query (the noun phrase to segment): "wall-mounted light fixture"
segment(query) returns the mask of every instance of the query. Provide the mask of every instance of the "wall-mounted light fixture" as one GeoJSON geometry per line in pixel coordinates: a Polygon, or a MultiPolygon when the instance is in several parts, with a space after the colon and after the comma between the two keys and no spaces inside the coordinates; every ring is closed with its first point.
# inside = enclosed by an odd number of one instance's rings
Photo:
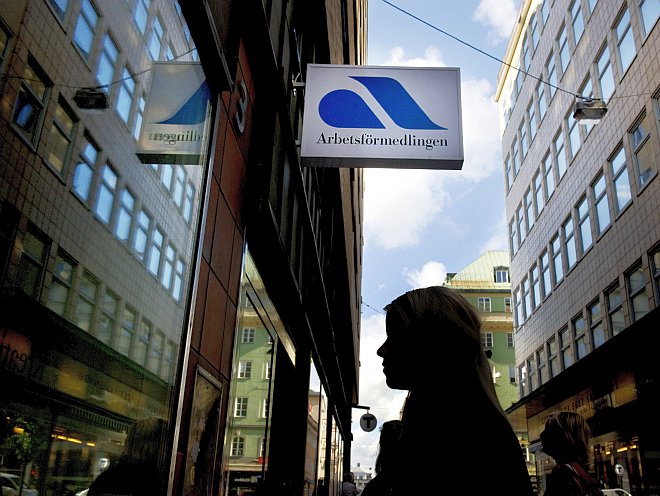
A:
{"type": "Polygon", "coordinates": [[[607,111],[607,107],[604,101],[597,99],[582,97],[576,97],[575,107],[574,108],[573,117],[577,120],[579,124],[587,125],[596,124],[603,118],[607,111]]]}

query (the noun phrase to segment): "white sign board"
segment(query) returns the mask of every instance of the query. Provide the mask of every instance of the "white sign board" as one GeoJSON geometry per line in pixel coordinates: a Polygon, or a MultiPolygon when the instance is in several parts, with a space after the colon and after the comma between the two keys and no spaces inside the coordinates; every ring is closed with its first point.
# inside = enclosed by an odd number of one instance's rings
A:
{"type": "Polygon", "coordinates": [[[423,68],[308,64],[305,85],[305,102],[301,149],[303,164],[310,166],[454,169],[461,169],[464,161],[463,148],[460,88],[460,70],[456,68],[423,68]]]}
{"type": "Polygon", "coordinates": [[[151,72],[151,85],[144,112],[136,153],[143,163],[199,164],[201,155],[206,146],[209,131],[210,115],[210,93],[201,64],[194,62],[153,62],[151,72]]]}

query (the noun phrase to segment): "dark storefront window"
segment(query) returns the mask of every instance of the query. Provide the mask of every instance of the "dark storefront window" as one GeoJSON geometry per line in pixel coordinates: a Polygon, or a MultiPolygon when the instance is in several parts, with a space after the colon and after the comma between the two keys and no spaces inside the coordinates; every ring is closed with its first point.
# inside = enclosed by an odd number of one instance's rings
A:
{"type": "MultiPolygon", "coordinates": [[[[22,199],[0,196],[0,250],[3,288],[0,296],[0,471],[21,481],[34,495],[74,496],[115,465],[124,452],[131,427],[143,419],[152,418],[160,433],[151,444],[163,483],[167,487],[181,373],[179,356],[186,345],[192,277],[195,271],[199,223],[213,113],[205,78],[176,1],[139,2],[144,14],[144,37],[131,20],[135,2],[68,1],[25,2],[26,12],[12,51],[6,53],[7,36],[0,37],[0,64],[8,73],[21,75],[20,84],[4,86],[3,105],[10,109],[3,128],[3,142],[12,143],[12,157],[0,155],[0,161],[16,183],[0,191],[20,190],[22,199]],[[151,61],[149,43],[155,30],[180,55],[167,63],[151,61]],[[100,81],[105,85],[100,92],[107,102],[95,106],[73,96],[100,81]],[[159,177],[168,163],[176,172],[172,190],[165,189],[159,177]],[[153,20],[162,21],[160,32],[153,20]]],[[[217,387],[210,378],[198,378],[196,394],[210,402],[205,413],[212,411],[217,387]]]]}

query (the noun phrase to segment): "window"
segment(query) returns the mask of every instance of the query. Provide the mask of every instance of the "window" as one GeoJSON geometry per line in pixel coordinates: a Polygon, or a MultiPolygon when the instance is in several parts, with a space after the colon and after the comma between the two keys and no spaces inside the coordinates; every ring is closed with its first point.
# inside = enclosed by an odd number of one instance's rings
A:
{"type": "Polygon", "coordinates": [[[137,311],[128,306],[126,306],[123,311],[120,330],[117,341],[114,349],[128,357],[130,352],[137,319],[137,311]]]}
{"type": "Polygon", "coordinates": [[[4,62],[10,49],[11,34],[4,24],[0,22],[0,71],[4,66],[4,62]]]}
{"type": "Polygon", "coordinates": [[[562,75],[566,72],[568,65],[570,61],[570,51],[567,34],[566,27],[564,24],[560,29],[559,35],[557,39],[558,52],[562,75]]]}
{"type": "Polygon", "coordinates": [[[135,236],[133,242],[133,249],[139,259],[143,261],[145,256],[149,230],[150,230],[151,218],[143,209],[138,213],[135,231],[135,236]]]}
{"type": "Polygon", "coordinates": [[[193,204],[195,195],[195,189],[193,185],[189,182],[186,186],[185,191],[182,214],[186,222],[190,224],[192,217],[193,204]]]}
{"type": "Polygon", "coordinates": [[[598,80],[601,100],[608,101],[613,94],[615,86],[612,68],[610,60],[608,45],[605,45],[597,58],[598,80]]]}
{"type": "Polygon", "coordinates": [[[504,300],[505,308],[505,312],[511,312],[512,310],[512,302],[510,297],[505,297],[504,300]]]}
{"type": "Polygon", "coordinates": [[[242,329],[242,333],[241,342],[244,343],[254,343],[255,339],[255,329],[253,328],[244,328],[242,329]]]}
{"type": "Polygon", "coordinates": [[[94,35],[99,16],[95,8],[92,4],[90,0],[82,0],[81,10],[77,21],[73,37],[75,45],[78,47],[85,59],[89,60],[93,43],[94,35]]]}
{"type": "Polygon", "coordinates": [[[656,306],[660,306],[660,246],[651,253],[650,258],[651,273],[653,282],[653,285],[656,297],[656,306]]]}
{"type": "Polygon", "coordinates": [[[619,58],[621,73],[624,74],[630,66],[636,54],[636,50],[629,12],[627,8],[626,8],[615,26],[616,40],[619,58]]]}
{"type": "Polygon", "coordinates": [[[524,196],[524,201],[525,213],[528,225],[528,229],[531,230],[535,222],[534,202],[531,189],[528,188],[524,196]]]}
{"type": "Polygon", "coordinates": [[[551,280],[551,276],[549,262],[549,254],[546,249],[541,255],[540,260],[541,280],[542,284],[543,296],[544,298],[548,296],[552,291],[551,280]]]}
{"type": "Polygon", "coordinates": [[[524,208],[521,203],[516,210],[516,218],[518,226],[518,231],[520,239],[520,245],[525,240],[527,232],[526,222],[525,221],[524,208]]]}
{"type": "Polygon", "coordinates": [[[510,240],[510,248],[512,256],[513,256],[517,253],[518,245],[517,223],[514,217],[509,224],[510,240]]]}
{"type": "Polygon", "coordinates": [[[164,31],[160,20],[157,16],[153,22],[151,39],[150,37],[148,50],[151,57],[153,61],[159,60],[164,35],[164,31]]]}
{"type": "Polygon", "coordinates": [[[520,165],[519,147],[518,140],[514,139],[512,146],[511,152],[513,171],[514,178],[517,177],[520,170],[520,165]]]}
{"type": "Polygon", "coordinates": [[[505,159],[504,163],[505,169],[506,184],[507,192],[511,187],[513,183],[513,178],[514,180],[512,173],[511,162],[509,158],[509,156],[508,155],[505,159]]]}
{"type": "Polygon", "coordinates": [[[624,147],[620,147],[613,157],[610,161],[610,166],[613,184],[615,209],[617,213],[621,212],[626,205],[631,202],[631,191],[629,178],[626,164],[624,147]]]}
{"type": "Polygon", "coordinates": [[[55,117],[52,123],[49,139],[49,149],[47,157],[48,163],[62,176],[65,165],[69,162],[74,136],[74,132],[77,120],[75,116],[64,100],[60,99],[55,111],[55,117]]]}
{"type": "Polygon", "coordinates": [[[174,170],[175,166],[171,164],[163,164],[161,167],[161,182],[169,192],[172,188],[172,181],[174,174],[174,170]]]}
{"type": "Polygon", "coordinates": [[[151,240],[151,244],[149,253],[148,268],[149,272],[156,276],[159,274],[160,265],[162,250],[163,249],[164,235],[162,231],[158,228],[155,228],[153,232],[151,240]]]}
{"type": "Polygon", "coordinates": [[[527,125],[524,120],[520,125],[519,130],[520,142],[522,157],[522,161],[526,157],[528,149],[527,125]]]}
{"type": "Polygon", "coordinates": [[[536,353],[534,353],[528,357],[526,367],[527,365],[528,377],[528,386],[530,392],[536,389],[538,385],[538,380],[537,382],[538,374],[538,370],[536,360],[536,353]]]}
{"type": "Polygon", "coordinates": [[[133,135],[136,140],[138,140],[140,134],[144,113],[146,102],[145,94],[141,94],[138,100],[136,110],[135,118],[133,126],[133,135]]]}
{"type": "Polygon", "coordinates": [[[564,147],[564,140],[561,128],[556,135],[553,141],[553,149],[555,157],[555,161],[557,166],[558,180],[561,180],[565,174],[567,170],[567,165],[565,152],[564,147]]]}
{"type": "Polygon", "coordinates": [[[102,297],[100,307],[101,313],[98,324],[96,328],[96,335],[99,340],[106,344],[110,344],[117,320],[119,304],[119,297],[109,289],[106,289],[102,297]]]}
{"type": "Polygon", "coordinates": [[[515,312],[514,314],[516,327],[520,327],[524,321],[522,313],[522,302],[521,298],[520,289],[516,289],[513,296],[514,298],[514,302],[515,312]]]}
{"type": "Polygon", "coordinates": [[[177,207],[181,208],[183,204],[183,195],[186,179],[186,174],[185,170],[182,166],[178,166],[176,169],[174,185],[172,196],[177,207]]]}
{"type": "Polygon", "coordinates": [[[548,366],[549,372],[550,377],[554,377],[558,375],[561,371],[561,367],[559,362],[558,345],[556,338],[553,337],[547,341],[548,362],[548,366]]]}
{"type": "Polygon", "coordinates": [[[533,179],[533,183],[535,203],[536,208],[537,216],[541,213],[544,207],[544,200],[543,193],[542,180],[540,171],[535,174],[533,179]]]}
{"type": "Polygon", "coordinates": [[[542,300],[541,293],[540,278],[538,266],[536,263],[532,267],[530,272],[531,276],[530,282],[532,291],[532,303],[534,309],[540,304],[542,300]]]}
{"type": "Polygon", "coordinates": [[[266,418],[268,417],[269,407],[269,402],[268,398],[264,398],[262,402],[261,414],[261,418],[266,418]]]}
{"type": "Polygon", "coordinates": [[[263,378],[266,379],[270,379],[271,377],[272,367],[272,363],[270,362],[266,362],[264,365],[263,374],[263,378]]]}
{"type": "Polygon", "coordinates": [[[491,298],[487,297],[478,297],[478,310],[484,312],[491,312],[491,298]]]}
{"type": "Polygon", "coordinates": [[[172,380],[172,374],[174,370],[174,366],[176,354],[176,345],[172,342],[168,340],[165,344],[162,361],[161,363],[159,377],[169,382],[172,380]]]}
{"type": "Polygon", "coordinates": [[[59,253],[54,266],[53,277],[49,290],[47,303],[47,307],[56,313],[61,316],[65,316],[68,311],[69,297],[76,267],[74,263],[63,253],[59,253]]]}
{"type": "Polygon", "coordinates": [[[587,313],[589,322],[591,337],[594,349],[605,343],[605,332],[602,320],[601,306],[599,301],[597,300],[587,305],[587,313]]]}
{"type": "Polygon", "coordinates": [[[546,103],[544,88],[543,83],[539,83],[536,88],[536,92],[539,109],[539,116],[541,121],[543,119],[547,111],[547,101],[546,103]]]}
{"type": "Polygon", "coordinates": [[[543,160],[543,165],[545,184],[546,190],[548,201],[554,192],[555,188],[555,182],[552,161],[550,154],[548,152],[543,160]]]}
{"type": "Polygon", "coordinates": [[[230,456],[244,456],[245,444],[245,438],[241,436],[233,436],[231,443],[231,451],[230,456]]]}
{"type": "Polygon", "coordinates": [[[152,328],[152,324],[147,320],[143,318],[140,322],[138,329],[137,338],[133,347],[133,360],[140,365],[146,365],[147,352],[151,338],[152,328]]]}
{"type": "Polygon", "coordinates": [[[570,8],[571,15],[572,21],[572,28],[575,45],[577,46],[584,32],[584,20],[581,9],[580,0],[574,0],[570,8]]]}
{"type": "Polygon", "coordinates": [[[580,253],[583,255],[592,244],[592,239],[590,218],[588,200],[586,196],[584,196],[577,205],[576,210],[578,219],[579,235],[580,253]]]}
{"type": "Polygon", "coordinates": [[[85,270],[80,280],[78,300],[76,306],[74,322],[78,327],[90,333],[93,332],[94,311],[96,304],[99,287],[99,281],[90,273],[85,270]]]}
{"type": "Polygon", "coordinates": [[[68,5],[68,0],[49,0],[49,4],[54,12],[59,17],[60,21],[64,20],[68,5]]]}
{"type": "Polygon", "coordinates": [[[83,139],[83,148],[78,162],[75,167],[72,187],[73,191],[82,201],[88,201],[93,173],[99,150],[90,140],[86,135],[83,139]]]}
{"type": "Polygon", "coordinates": [[[135,10],[133,16],[135,22],[139,29],[142,34],[145,34],[146,30],[150,0],[138,0],[136,4],[135,10]]]}
{"type": "Polygon", "coordinates": [[[506,334],[507,348],[513,348],[514,346],[514,333],[512,332],[507,332],[506,334]]]}
{"type": "Polygon", "coordinates": [[[133,101],[135,90],[135,82],[131,73],[128,68],[124,68],[119,91],[119,95],[117,100],[116,107],[117,112],[123,121],[127,124],[129,123],[130,113],[133,101]]]}
{"type": "Polygon", "coordinates": [[[162,270],[161,278],[161,282],[164,287],[169,290],[171,288],[172,282],[173,271],[176,258],[176,253],[174,248],[172,244],[168,244],[165,251],[165,257],[162,270]]]}
{"type": "Polygon", "coordinates": [[[52,85],[33,59],[29,57],[28,63],[25,67],[21,81],[21,83],[14,106],[12,116],[12,122],[22,136],[31,144],[35,147],[38,140],[40,130],[44,116],[44,111],[45,105],[50,93],[52,85]]]}
{"type": "Polygon", "coordinates": [[[542,22],[544,26],[547,24],[550,12],[549,4],[549,0],[543,0],[543,1],[540,7],[542,22]]]}
{"type": "Polygon", "coordinates": [[[118,177],[117,173],[112,168],[109,164],[105,164],[101,173],[101,180],[98,188],[97,201],[95,211],[98,218],[105,224],[109,224],[111,219],[115,195],[118,177]]]}
{"type": "Polygon", "coordinates": [[[111,84],[114,80],[118,55],[118,50],[116,45],[109,34],[105,34],[104,40],[97,70],[96,77],[100,87],[107,93],[110,93],[111,88],[111,84]]]}
{"type": "Polygon", "coordinates": [[[567,116],[566,121],[568,132],[569,143],[570,149],[569,151],[571,159],[575,157],[579,150],[581,146],[581,139],[577,120],[573,118],[572,113],[567,116]]]}
{"type": "Polygon", "coordinates": [[[551,244],[552,261],[554,277],[554,287],[563,279],[563,268],[562,261],[561,244],[559,236],[555,235],[552,239],[550,244],[551,244]]]}
{"type": "Polygon", "coordinates": [[[645,117],[634,127],[630,134],[633,151],[634,162],[638,185],[642,188],[646,186],[654,174],[655,162],[651,145],[649,128],[647,118],[645,117]]]}
{"type": "Polygon", "coordinates": [[[172,295],[176,301],[181,301],[182,293],[182,287],[185,268],[185,264],[183,259],[179,258],[176,263],[175,268],[174,280],[172,286],[172,295]]]}
{"type": "Polygon", "coordinates": [[[132,223],[135,200],[129,189],[124,189],[120,195],[120,201],[116,225],[115,228],[115,233],[118,239],[124,242],[128,243],[132,223]]]}
{"type": "Polygon", "coordinates": [[[548,369],[546,365],[546,361],[545,350],[543,346],[536,351],[536,358],[538,366],[539,386],[545,383],[549,380],[548,369]]]}
{"type": "Polygon", "coordinates": [[[17,286],[24,292],[31,297],[38,298],[42,283],[47,252],[47,243],[43,237],[32,231],[28,230],[23,237],[22,249],[17,274],[17,286]]]}
{"type": "Polygon", "coordinates": [[[593,13],[596,6],[598,2],[598,0],[587,0],[587,2],[589,6],[590,13],[593,13]]]}
{"type": "Polygon", "coordinates": [[[638,320],[649,312],[649,301],[646,294],[645,287],[644,275],[641,264],[626,274],[628,295],[631,306],[631,319],[633,322],[638,320]]]}
{"type": "Polygon", "coordinates": [[[577,260],[577,252],[575,238],[573,219],[569,216],[565,221],[562,227],[562,233],[564,241],[564,247],[566,255],[567,265],[567,269],[570,270],[575,264],[577,260]]]}
{"type": "Polygon", "coordinates": [[[160,330],[152,333],[148,356],[146,364],[146,368],[153,373],[158,375],[160,367],[162,361],[164,336],[160,330]]]}
{"type": "Polygon", "coordinates": [[[493,346],[493,333],[491,332],[481,332],[480,337],[483,347],[488,348],[492,348],[493,346]]]}
{"type": "Polygon", "coordinates": [[[651,0],[639,0],[638,2],[640,14],[642,21],[644,36],[648,36],[660,15],[660,5],[657,1],[651,0]]]}
{"type": "Polygon", "coordinates": [[[534,50],[535,50],[538,45],[539,38],[538,31],[538,21],[535,13],[531,14],[529,23],[530,29],[530,36],[534,50]]]}
{"type": "Polygon", "coordinates": [[[248,397],[239,397],[235,399],[234,414],[235,417],[247,417],[248,397]]]}
{"type": "Polygon", "coordinates": [[[622,305],[623,301],[620,288],[617,283],[606,291],[605,295],[608,307],[608,319],[610,328],[613,336],[618,334],[625,329],[624,315],[622,305]]]}
{"type": "Polygon", "coordinates": [[[246,361],[241,360],[239,363],[238,377],[241,378],[251,378],[252,362],[250,361],[246,361]]]}
{"type": "Polygon", "coordinates": [[[555,63],[554,59],[554,55],[551,51],[546,63],[547,79],[547,88],[549,92],[551,101],[556,91],[557,87],[557,75],[555,63]]]}
{"type": "Polygon", "coordinates": [[[529,130],[530,142],[534,140],[537,130],[538,126],[536,110],[535,103],[531,100],[527,108],[527,119],[529,130]]]}
{"type": "Polygon", "coordinates": [[[580,314],[572,319],[571,324],[573,329],[575,346],[577,360],[584,358],[588,352],[587,343],[587,337],[585,331],[585,324],[584,317],[580,314]]]}
{"type": "MultiPolygon", "coordinates": [[[[587,77],[577,93],[585,98],[596,98],[593,92],[593,88],[592,83],[590,76],[587,77]]],[[[586,132],[586,136],[590,133],[594,126],[594,124],[588,124],[583,121],[579,123],[583,128],[586,132]]]]}
{"type": "Polygon", "coordinates": [[[560,348],[562,365],[564,370],[569,367],[574,363],[571,347],[571,340],[568,328],[564,328],[559,332],[560,348]]]}
{"type": "Polygon", "coordinates": [[[524,318],[526,319],[530,317],[532,312],[532,306],[530,288],[529,282],[526,276],[521,283],[521,288],[524,306],[524,318]]]}
{"type": "Polygon", "coordinates": [[[522,69],[527,72],[529,70],[531,59],[531,53],[532,51],[530,47],[530,42],[529,38],[526,34],[523,39],[522,48],[521,50],[522,54],[521,59],[522,65],[522,69]]]}
{"type": "Polygon", "coordinates": [[[596,180],[592,185],[592,190],[596,213],[596,223],[598,235],[601,235],[610,224],[610,217],[608,197],[605,182],[605,178],[602,172],[601,172],[596,180]]]}

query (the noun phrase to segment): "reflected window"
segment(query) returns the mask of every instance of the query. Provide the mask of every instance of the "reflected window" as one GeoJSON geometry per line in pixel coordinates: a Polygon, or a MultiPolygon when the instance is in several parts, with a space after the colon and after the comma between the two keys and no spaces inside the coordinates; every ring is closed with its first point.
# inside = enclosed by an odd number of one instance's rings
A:
{"type": "Polygon", "coordinates": [[[80,13],[76,25],[73,38],[74,38],[74,42],[81,52],[85,59],[89,60],[99,15],[95,8],[90,0],[83,0],[80,13]]]}

